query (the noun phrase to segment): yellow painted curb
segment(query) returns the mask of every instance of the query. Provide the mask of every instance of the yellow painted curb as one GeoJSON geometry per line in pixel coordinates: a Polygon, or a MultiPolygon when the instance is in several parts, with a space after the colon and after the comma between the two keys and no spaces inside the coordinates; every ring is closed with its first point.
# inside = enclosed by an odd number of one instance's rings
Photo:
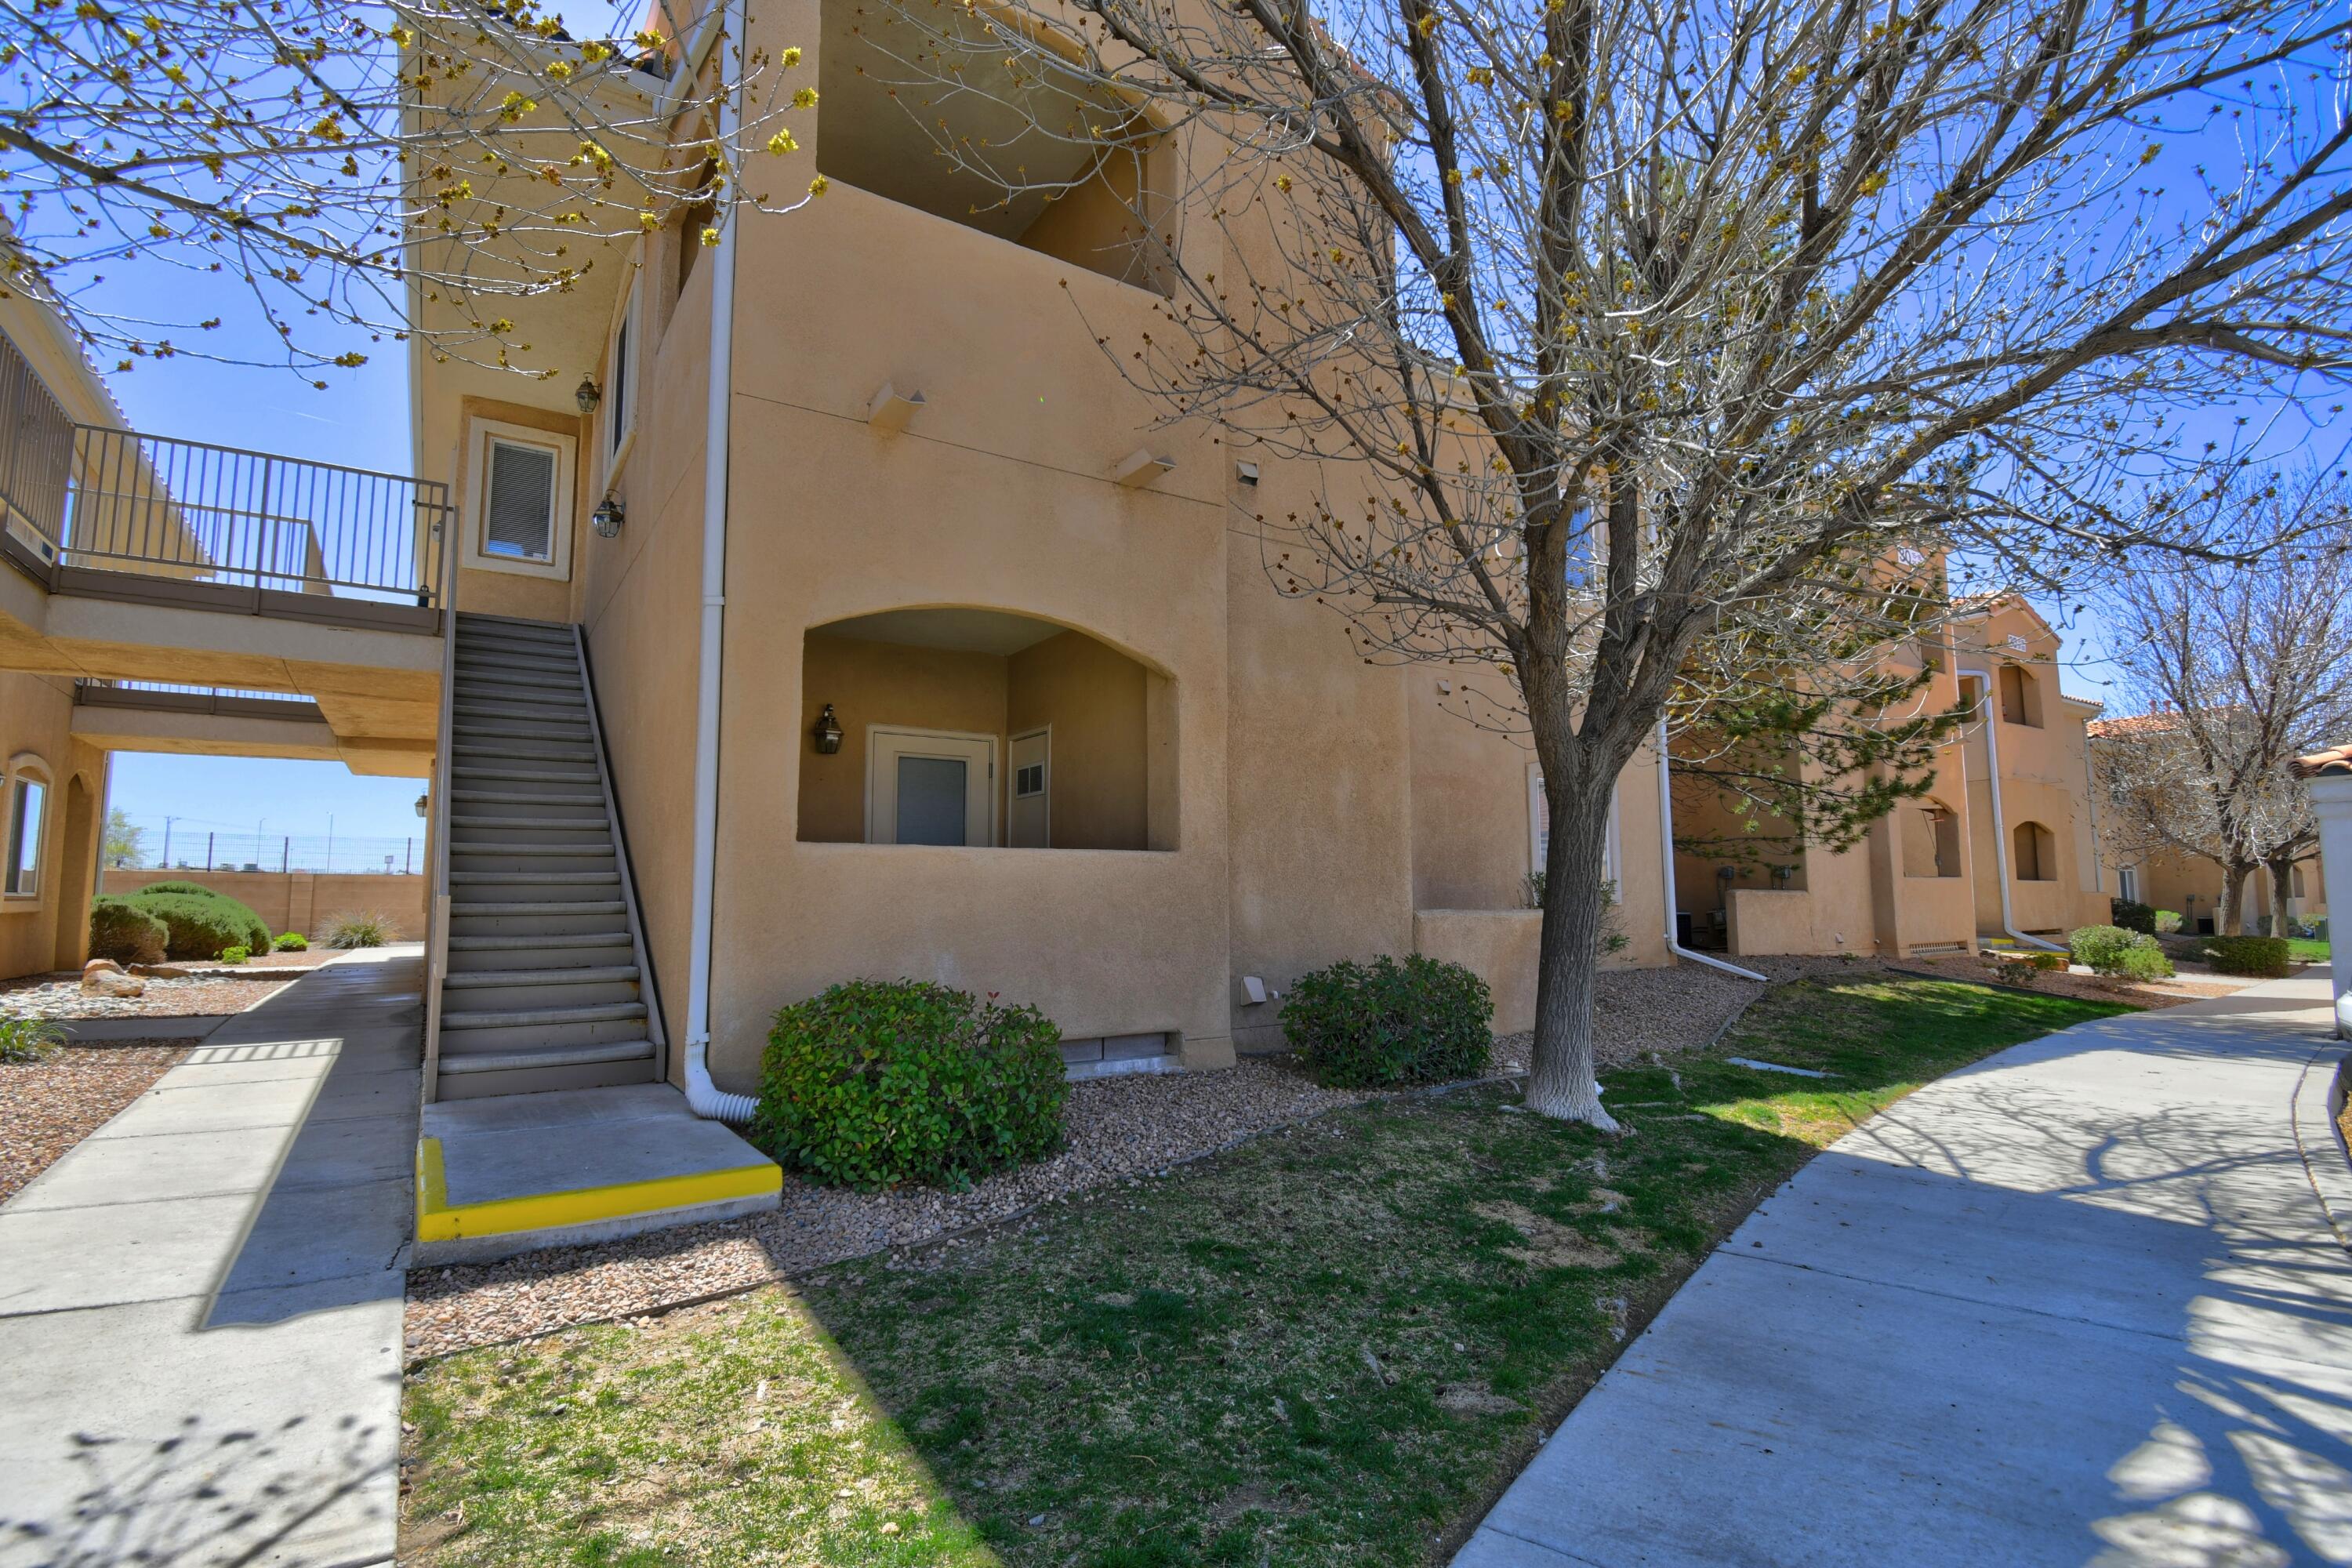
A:
{"type": "Polygon", "coordinates": [[[446,1240],[563,1227],[707,1203],[764,1195],[781,1191],[781,1169],[772,1163],[629,1183],[513,1197],[454,1206],[447,1203],[446,1172],[439,1139],[427,1136],[419,1139],[416,1159],[417,1240],[446,1240]]]}

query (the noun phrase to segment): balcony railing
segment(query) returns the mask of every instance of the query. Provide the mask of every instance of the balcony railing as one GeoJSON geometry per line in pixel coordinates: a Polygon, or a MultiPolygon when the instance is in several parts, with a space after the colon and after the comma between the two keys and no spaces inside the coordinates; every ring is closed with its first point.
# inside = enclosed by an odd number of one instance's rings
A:
{"type": "Polygon", "coordinates": [[[55,565],[268,591],[425,606],[436,605],[443,543],[450,510],[446,486],[438,482],[86,424],[57,426],[37,418],[22,423],[0,466],[11,533],[55,565]]]}

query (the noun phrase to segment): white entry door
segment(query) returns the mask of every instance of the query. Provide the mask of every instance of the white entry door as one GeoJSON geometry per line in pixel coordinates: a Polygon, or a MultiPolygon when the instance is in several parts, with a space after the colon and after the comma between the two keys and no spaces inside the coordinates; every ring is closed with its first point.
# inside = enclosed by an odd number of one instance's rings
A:
{"type": "Polygon", "coordinates": [[[1008,745],[1009,790],[1007,806],[1007,844],[1014,847],[1050,847],[1050,804],[1051,784],[1050,728],[1012,737],[1008,745]]]}
{"type": "Polygon", "coordinates": [[[866,841],[872,844],[912,844],[986,847],[993,845],[995,736],[877,727],[869,729],[866,841]]]}

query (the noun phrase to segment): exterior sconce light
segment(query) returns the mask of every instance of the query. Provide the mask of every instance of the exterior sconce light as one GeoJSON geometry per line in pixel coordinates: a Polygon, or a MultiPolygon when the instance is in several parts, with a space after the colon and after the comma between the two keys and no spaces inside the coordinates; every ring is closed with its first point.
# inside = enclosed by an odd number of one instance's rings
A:
{"type": "Polygon", "coordinates": [[[900,393],[889,383],[885,383],[869,403],[867,421],[873,428],[881,433],[896,433],[904,429],[912,416],[926,405],[926,399],[922,392],[900,393]]]}
{"type": "Polygon", "coordinates": [[[593,510],[591,517],[592,526],[599,537],[609,539],[616,537],[625,520],[625,510],[619,501],[607,495],[593,510]]]}
{"type": "Polygon", "coordinates": [[[583,416],[593,415],[601,403],[601,390],[591,375],[585,374],[575,390],[575,402],[583,416]]]}
{"type": "Polygon", "coordinates": [[[844,732],[837,720],[833,704],[828,702],[824,705],[813,735],[817,753],[827,755],[838,754],[841,747],[844,732]]]}
{"type": "Polygon", "coordinates": [[[429,795],[421,794],[415,803],[415,813],[421,819],[429,816],[429,795]]]}
{"type": "Polygon", "coordinates": [[[1117,464],[1111,471],[1115,482],[1124,487],[1134,488],[1143,486],[1158,479],[1172,470],[1175,466],[1172,458],[1154,455],[1147,448],[1139,448],[1117,464]]]}

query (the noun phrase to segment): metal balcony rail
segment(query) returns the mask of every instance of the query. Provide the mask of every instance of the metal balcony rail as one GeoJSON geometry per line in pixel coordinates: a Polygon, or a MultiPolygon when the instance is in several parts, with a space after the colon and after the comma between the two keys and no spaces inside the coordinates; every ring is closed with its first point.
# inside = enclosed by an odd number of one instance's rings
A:
{"type": "Polygon", "coordinates": [[[137,701],[139,694],[149,693],[217,700],[223,699],[292,703],[310,703],[310,698],[289,692],[144,680],[80,678],[75,681],[78,698],[118,698],[124,702],[137,701]]]}
{"type": "Polygon", "coordinates": [[[439,482],[62,420],[38,384],[24,388],[0,366],[0,414],[19,413],[0,456],[0,493],[11,531],[34,538],[45,560],[62,565],[250,588],[437,606],[449,505],[446,486],[439,482]]]}

